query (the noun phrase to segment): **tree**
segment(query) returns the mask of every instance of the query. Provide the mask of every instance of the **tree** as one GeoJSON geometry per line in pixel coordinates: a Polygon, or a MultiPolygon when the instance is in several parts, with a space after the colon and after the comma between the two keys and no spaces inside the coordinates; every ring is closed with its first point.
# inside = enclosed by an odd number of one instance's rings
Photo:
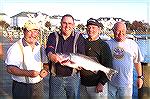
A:
{"type": "Polygon", "coordinates": [[[132,30],[142,32],[146,32],[146,28],[144,24],[145,23],[143,23],[140,21],[133,21],[133,22],[130,28],[132,30]]]}
{"type": "Polygon", "coordinates": [[[84,31],[85,27],[83,24],[78,24],[77,27],[77,29],[81,30],[79,31],[84,31]]]}
{"type": "Polygon", "coordinates": [[[6,21],[2,21],[4,20],[0,21],[0,27],[4,30],[5,30],[10,26],[7,22],[6,24],[6,21]]]}
{"type": "Polygon", "coordinates": [[[46,21],[45,26],[46,27],[50,30],[51,29],[51,25],[50,21],[46,21]]]}
{"type": "Polygon", "coordinates": [[[129,30],[130,30],[131,25],[132,25],[129,21],[125,21],[125,23],[128,31],[129,30]]]}

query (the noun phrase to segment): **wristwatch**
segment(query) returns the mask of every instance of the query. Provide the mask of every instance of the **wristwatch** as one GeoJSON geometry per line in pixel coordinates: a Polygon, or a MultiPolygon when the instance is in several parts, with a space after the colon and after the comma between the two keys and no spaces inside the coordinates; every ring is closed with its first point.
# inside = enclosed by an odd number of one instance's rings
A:
{"type": "Polygon", "coordinates": [[[136,77],[139,78],[144,79],[144,76],[140,76],[136,77]]]}

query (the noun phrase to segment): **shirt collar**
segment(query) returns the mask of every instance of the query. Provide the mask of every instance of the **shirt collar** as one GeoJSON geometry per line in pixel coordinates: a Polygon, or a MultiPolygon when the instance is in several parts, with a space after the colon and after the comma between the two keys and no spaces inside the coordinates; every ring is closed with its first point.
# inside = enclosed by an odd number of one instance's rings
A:
{"type": "MultiPolygon", "coordinates": [[[[98,37],[93,41],[96,41],[102,38],[98,37]]],[[[89,38],[88,37],[88,39],[89,39],[89,38]]]]}
{"type": "MultiPolygon", "coordinates": [[[[70,36],[75,36],[75,32],[72,32],[70,36]]],[[[60,34],[62,37],[62,32],[59,32],[61,33],[57,33],[60,34]]]]}
{"type": "MultiPolygon", "coordinates": [[[[27,46],[28,46],[28,45],[24,38],[22,39],[22,43],[24,47],[27,46]]],[[[40,44],[37,42],[34,44],[37,46],[40,44]]]]}

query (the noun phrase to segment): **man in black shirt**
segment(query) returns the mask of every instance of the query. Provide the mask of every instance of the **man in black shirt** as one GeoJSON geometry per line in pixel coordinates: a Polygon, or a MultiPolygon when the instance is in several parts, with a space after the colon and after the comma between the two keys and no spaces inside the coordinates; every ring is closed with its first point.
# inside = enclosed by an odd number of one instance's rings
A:
{"type": "MultiPolygon", "coordinates": [[[[112,58],[111,51],[107,43],[103,41],[99,37],[99,32],[100,34],[102,27],[103,29],[103,25],[96,20],[97,19],[90,18],[87,22],[87,31],[88,37],[85,41],[85,53],[86,55],[91,57],[96,60],[103,65],[110,68],[112,67],[112,58]]],[[[81,96],[87,96],[91,99],[102,99],[107,98],[107,85],[106,83],[108,80],[104,72],[100,71],[96,71],[95,73],[87,70],[82,69],[84,70],[81,70],[81,96]]],[[[86,97],[82,97],[84,98],[86,97]]]]}

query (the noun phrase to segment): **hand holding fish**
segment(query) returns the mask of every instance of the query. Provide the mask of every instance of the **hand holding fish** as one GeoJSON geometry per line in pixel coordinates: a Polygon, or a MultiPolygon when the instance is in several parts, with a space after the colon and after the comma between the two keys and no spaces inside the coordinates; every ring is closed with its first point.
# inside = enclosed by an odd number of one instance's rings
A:
{"type": "Polygon", "coordinates": [[[61,57],[57,54],[50,53],[49,52],[48,57],[51,61],[55,63],[60,62],[62,61],[61,57]]]}

